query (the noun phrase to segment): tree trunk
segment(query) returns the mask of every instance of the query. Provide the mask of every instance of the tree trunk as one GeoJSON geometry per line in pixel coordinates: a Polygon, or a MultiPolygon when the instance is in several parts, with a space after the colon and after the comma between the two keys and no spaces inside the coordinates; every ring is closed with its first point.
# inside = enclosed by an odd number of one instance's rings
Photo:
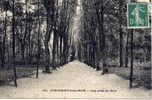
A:
{"type": "Polygon", "coordinates": [[[129,34],[128,32],[127,37],[126,49],[125,60],[125,67],[128,67],[128,55],[129,51],[128,50],[129,38],[129,34]]]}
{"type": "Polygon", "coordinates": [[[13,54],[13,65],[14,77],[14,81],[16,88],[17,86],[17,76],[15,62],[15,57],[16,59],[15,50],[15,0],[13,0],[13,12],[12,25],[13,41],[13,46],[12,44],[13,54]]]}
{"type": "Polygon", "coordinates": [[[46,61],[45,72],[50,73],[50,67],[49,69],[50,63],[50,57],[49,44],[50,38],[53,30],[54,24],[54,20],[55,6],[55,0],[44,0],[43,4],[44,2],[44,6],[47,12],[47,25],[45,37],[44,43],[45,49],[46,61]]]}
{"type": "Polygon", "coordinates": [[[56,55],[57,51],[56,53],[57,47],[56,49],[57,45],[58,40],[57,42],[57,40],[58,36],[57,38],[57,33],[58,32],[54,31],[53,44],[52,57],[52,63],[53,69],[56,69],[56,55]]]}
{"type": "Polygon", "coordinates": [[[45,38],[44,44],[45,48],[46,62],[45,71],[46,73],[50,73],[50,67],[49,69],[50,63],[50,56],[49,43],[51,35],[52,29],[50,29],[50,19],[49,21],[50,14],[47,14],[47,26],[45,38]]]}
{"type": "Polygon", "coordinates": [[[4,26],[4,30],[3,41],[3,45],[2,49],[3,47],[2,52],[3,52],[2,55],[2,68],[4,68],[5,64],[5,58],[6,60],[5,56],[5,52],[6,46],[5,48],[6,44],[6,40],[7,28],[7,11],[5,11],[5,17],[4,26]]]}
{"type": "Polygon", "coordinates": [[[62,55],[63,55],[62,51],[64,50],[62,50],[63,44],[62,46],[63,43],[62,36],[60,36],[60,65],[62,65],[63,64],[62,59],[62,55]]]}
{"type": "Polygon", "coordinates": [[[119,46],[120,51],[119,49],[120,55],[119,54],[120,58],[119,59],[120,63],[120,67],[124,66],[123,65],[123,38],[122,25],[122,0],[120,0],[119,3],[119,34],[120,38],[119,36],[120,40],[120,48],[119,46]]]}

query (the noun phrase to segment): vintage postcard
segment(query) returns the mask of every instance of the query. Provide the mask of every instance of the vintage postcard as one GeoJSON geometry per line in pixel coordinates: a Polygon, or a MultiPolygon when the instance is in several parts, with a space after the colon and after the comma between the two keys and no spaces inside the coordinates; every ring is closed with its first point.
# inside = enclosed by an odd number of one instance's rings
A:
{"type": "Polygon", "coordinates": [[[26,99],[33,98],[39,99],[40,98],[57,98],[68,99],[72,98],[93,99],[148,99],[152,98],[152,78],[151,55],[151,48],[152,28],[151,24],[152,14],[152,5],[151,0],[0,0],[0,99],[15,99],[22,98],[26,99]]]}

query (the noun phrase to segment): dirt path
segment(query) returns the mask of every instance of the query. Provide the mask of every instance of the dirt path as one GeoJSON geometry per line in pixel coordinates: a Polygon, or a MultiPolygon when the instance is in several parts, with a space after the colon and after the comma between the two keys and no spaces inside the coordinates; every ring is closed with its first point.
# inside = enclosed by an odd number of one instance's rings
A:
{"type": "Polygon", "coordinates": [[[40,73],[39,79],[31,78],[27,78],[19,79],[18,82],[19,86],[17,88],[10,86],[6,86],[0,87],[0,98],[150,98],[150,93],[151,91],[143,89],[144,88],[129,89],[128,86],[128,81],[121,78],[113,74],[103,75],[101,75],[101,72],[96,72],[95,70],[88,66],[84,64],[77,61],[74,61],[62,67],[56,71],[55,71],[51,74],[44,74],[40,73]]]}

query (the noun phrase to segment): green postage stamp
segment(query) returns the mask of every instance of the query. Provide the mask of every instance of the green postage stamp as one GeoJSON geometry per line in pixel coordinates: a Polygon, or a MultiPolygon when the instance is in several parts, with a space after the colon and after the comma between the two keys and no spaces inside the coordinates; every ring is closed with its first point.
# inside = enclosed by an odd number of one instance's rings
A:
{"type": "Polygon", "coordinates": [[[149,28],[149,13],[148,9],[149,9],[148,3],[128,3],[127,7],[128,13],[127,11],[128,21],[128,28],[149,28]]]}

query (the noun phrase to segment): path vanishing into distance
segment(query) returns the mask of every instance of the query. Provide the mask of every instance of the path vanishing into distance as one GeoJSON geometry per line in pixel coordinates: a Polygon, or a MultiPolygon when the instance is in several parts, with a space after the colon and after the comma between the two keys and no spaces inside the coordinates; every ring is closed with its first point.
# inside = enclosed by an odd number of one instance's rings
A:
{"type": "Polygon", "coordinates": [[[129,81],[122,78],[114,74],[107,74],[103,75],[102,76],[101,71],[97,71],[89,66],[78,61],[73,61],[75,62],[70,62],[70,63],[61,67],[52,73],[50,74],[45,74],[41,72],[40,73],[39,77],[37,80],[34,75],[30,78],[26,78],[18,79],[19,86],[17,88],[13,86],[9,85],[1,87],[0,88],[0,98],[51,98],[100,98],[150,98],[151,91],[143,88],[139,88],[129,89],[128,86],[129,81]]]}

